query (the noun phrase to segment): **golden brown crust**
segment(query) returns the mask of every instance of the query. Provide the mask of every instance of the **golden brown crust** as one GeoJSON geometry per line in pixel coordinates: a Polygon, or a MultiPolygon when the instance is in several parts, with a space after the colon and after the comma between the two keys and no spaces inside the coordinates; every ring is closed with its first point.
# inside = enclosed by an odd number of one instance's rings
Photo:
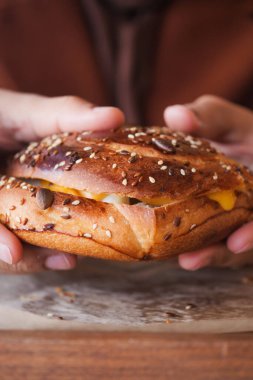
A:
{"type": "Polygon", "coordinates": [[[139,199],[159,197],[167,197],[174,200],[181,200],[221,189],[231,189],[249,186],[253,187],[252,177],[246,168],[218,153],[206,141],[170,131],[168,128],[156,127],[143,128],[139,127],[121,127],[106,137],[83,133],[75,133],[56,135],[46,138],[39,143],[32,143],[23,151],[17,154],[9,169],[11,175],[18,177],[43,179],[61,186],[84,190],[95,193],[116,193],[139,199]]]}
{"type": "Polygon", "coordinates": [[[60,193],[54,193],[53,201],[50,207],[44,210],[39,207],[36,195],[40,189],[12,178],[3,177],[0,182],[0,220],[24,240],[32,244],[83,255],[118,260],[131,260],[158,259],[172,256],[189,250],[193,250],[220,240],[240,225],[252,219],[253,191],[237,192],[237,199],[234,209],[228,212],[223,210],[217,202],[211,200],[204,195],[196,198],[190,198],[183,201],[161,207],[153,208],[142,206],[114,205],[60,193]]]}

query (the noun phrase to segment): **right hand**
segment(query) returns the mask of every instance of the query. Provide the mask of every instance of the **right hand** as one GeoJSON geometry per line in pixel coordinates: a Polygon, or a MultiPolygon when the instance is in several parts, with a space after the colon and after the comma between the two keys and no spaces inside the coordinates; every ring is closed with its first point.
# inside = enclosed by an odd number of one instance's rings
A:
{"type": "MultiPolygon", "coordinates": [[[[253,169],[253,114],[252,110],[245,108],[221,98],[210,95],[204,95],[189,104],[170,106],[165,110],[165,120],[168,126],[175,130],[180,131],[209,139],[215,147],[222,152],[253,169]]],[[[253,263],[253,222],[249,222],[242,226],[229,236],[226,243],[221,243],[206,247],[197,251],[184,253],[179,256],[179,263],[184,269],[195,270],[210,265],[226,266],[230,267],[253,263]]]]}
{"type": "MultiPolygon", "coordinates": [[[[120,125],[124,122],[124,115],[119,109],[112,107],[97,107],[90,103],[78,97],[70,96],[56,97],[52,98],[36,95],[18,93],[6,90],[0,90],[0,145],[1,153],[20,149],[24,143],[40,139],[48,135],[61,132],[91,130],[101,130],[112,129],[120,125]]],[[[31,248],[27,248],[27,253],[23,256],[23,248],[21,243],[17,237],[1,224],[0,226],[0,271],[5,272],[14,272],[37,271],[43,268],[54,269],[71,269],[75,266],[76,260],[76,256],[54,251],[36,248],[32,249],[37,253],[31,252],[31,248]]]]}

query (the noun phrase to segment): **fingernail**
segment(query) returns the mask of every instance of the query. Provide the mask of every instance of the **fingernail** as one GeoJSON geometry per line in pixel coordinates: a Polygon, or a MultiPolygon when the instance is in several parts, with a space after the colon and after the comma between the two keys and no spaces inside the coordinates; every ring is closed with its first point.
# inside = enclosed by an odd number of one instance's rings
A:
{"type": "Polygon", "coordinates": [[[244,245],[243,244],[240,248],[240,245],[236,250],[232,251],[236,254],[239,254],[247,251],[251,249],[252,249],[252,243],[248,243],[244,245]]]}
{"type": "Polygon", "coordinates": [[[76,262],[76,258],[73,256],[68,255],[64,254],[59,254],[61,255],[56,255],[48,256],[45,262],[45,267],[49,269],[56,270],[66,270],[73,269],[75,266],[76,262]]]}
{"type": "Polygon", "coordinates": [[[187,254],[187,253],[179,256],[179,263],[182,268],[190,271],[194,271],[200,269],[209,265],[210,263],[210,257],[197,257],[200,255],[192,254],[187,254]]]}
{"type": "Polygon", "coordinates": [[[165,115],[172,123],[182,127],[186,127],[194,125],[200,127],[202,124],[199,118],[194,111],[190,109],[183,105],[174,105],[166,108],[165,113],[165,115]]]}
{"type": "Polygon", "coordinates": [[[13,262],[11,252],[8,246],[5,245],[0,243],[0,260],[8,264],[12,264],[13,262]]]}

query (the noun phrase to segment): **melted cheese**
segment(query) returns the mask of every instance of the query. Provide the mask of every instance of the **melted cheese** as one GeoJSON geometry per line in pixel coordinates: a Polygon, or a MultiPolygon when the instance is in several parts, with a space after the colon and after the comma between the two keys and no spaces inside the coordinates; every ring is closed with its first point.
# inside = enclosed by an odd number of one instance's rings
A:
{"type": "MultiPolygon", "coordinates": [[[[42,187],[47,188],[53,191],[65,193],[96,200],[97,201],[102,201],[107,203],[120,204],[129,204],[129,198],[120,196],[116,194],[110,194],[102,193],[98,194],[74,189],[57,185],[41,179],[40,183],[42,187]]],[[[217,202],[225,211],[229,211],[233,209],[236,201],[236,196],[234,190],[223,190],[207,194],[208,198],[217,202]]],[[[144,198],[140,200],[142,202],[148,205],[153,206],[160,206],[172,203],[171,198],[161,197],[157,197],[153,198],[144,198]]]]}
{"type": "Polygon", "coordinates": [[[83,197],[93,199],[99,201],[105,198],[106,194],[105,193],[97,194],[84,191],[78,190],[71,188],[60,186],[56,184],[48,182],[48,181],[41,180],[40,183],[41,186],[55,192],[59,192],[69,194],[75,195],[81,197],[83,197]]]}
{"type": "Polygon", "coordinates": [[[219,203],[219,204],[225,211],[229,211],[233,209],[236,201],[236,196],[234,191],[232,190],[222,190],[224,191],[220,191],[208,194],[207,197],[210,199],[215,201],[219,203]]]}

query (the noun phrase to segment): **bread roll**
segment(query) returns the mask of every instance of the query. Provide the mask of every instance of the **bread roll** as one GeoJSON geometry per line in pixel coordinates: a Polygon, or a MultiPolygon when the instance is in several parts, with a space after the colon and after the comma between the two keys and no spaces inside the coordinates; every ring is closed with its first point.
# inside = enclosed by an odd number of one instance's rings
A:
{"type": "Polygon", "coordinates": [[[0,207],[1,221],[23,240],[32,244],[77,254],[116,260],[141,260],[166,258],[188,251],[194,250],[226,238],[233,230],[252,219],[253,197],[253,177],[248,169],[219,153],[204,140],[172,131],[164,127],[129,127],[120,128],[105,135],[88,132],[78,133],[65,133],[48,137],[39,142],[32,143],[25,149],[17,154],[9,166],[8,175],[1,178],[0,185],[0,207]]]}

